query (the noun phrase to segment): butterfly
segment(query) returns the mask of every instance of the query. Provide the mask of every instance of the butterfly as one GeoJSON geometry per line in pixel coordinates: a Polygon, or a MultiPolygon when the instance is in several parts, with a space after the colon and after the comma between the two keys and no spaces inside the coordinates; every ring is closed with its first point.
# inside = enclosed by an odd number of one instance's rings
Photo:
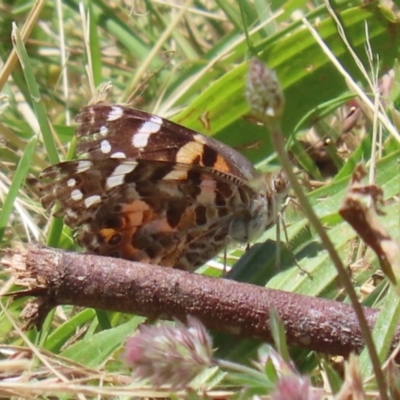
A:
{"type": "Polygon", "coordinates": [[[231,242],[248,243],[256,239],[266,230],[275,224],[282,203],[288,194],[289,186],[286,176],[283,172],[264,174],[255,169],[245,157],[230,147],[212,138],[152,114],[124,106],[100,103],[83,108],[76,119],[77,152],[81,158],[51,166],[42,173],[43,190],[42,205],[48,209],[57,202],[59,208],[55,215],[64,218],[66,224],[74,230],[76,242],[90,253],[121,258],[191,271],[202,265],[222,251],[231,242]]]}

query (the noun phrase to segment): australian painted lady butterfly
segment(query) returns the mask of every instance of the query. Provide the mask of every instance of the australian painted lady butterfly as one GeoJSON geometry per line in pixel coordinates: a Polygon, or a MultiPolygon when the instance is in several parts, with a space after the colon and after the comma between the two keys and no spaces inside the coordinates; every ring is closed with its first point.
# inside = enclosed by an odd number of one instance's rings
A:
{"type": "Polygon", "coordinates": [[[249,161],[233,149],[216,140],[154,115],[120,105],[109,105],[99,103],[83,109],[77,118],[78,126],[76,133],[78,138],[77,153],[86,158],[60,163],[45,170],[41,176],[44,182],[42,203],[47,208],[57,202],[60,206],[57,216],[63,216],[67,224],[75,230],[78,244],[93,253],[145,262],[192,271],[219,253],[231,240],[244,243],[254,240],[275,223],[282,202],[287,195],[288,187],[287,180],[283,173],[265,175],[256,170],[249,161]]]}

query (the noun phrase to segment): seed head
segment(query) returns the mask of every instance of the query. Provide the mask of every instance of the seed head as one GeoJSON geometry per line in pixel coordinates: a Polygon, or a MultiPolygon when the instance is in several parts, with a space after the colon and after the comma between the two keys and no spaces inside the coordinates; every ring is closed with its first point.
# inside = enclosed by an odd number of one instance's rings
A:
{"type": "Polygon", "coordinates": [[[188,316],[187,325],[177,322],[175,326],[170,326],[165,323],[154,326],[144,325],[140,326],[136,334],[127,340],[125,347],[124,359],[127,365],[133,369],[133,376],[138,379],[148,379],[153,387],[157,388],[163,385],[168,385],[174,390],[184,389],[198,374],[211,365],[212,361],[212,342],[205,328],[196,318],[188,316]]]}
{"type": "Polygon", "coordinates": [[[271,395],[271,400],[289,400],[287,399],[296,400],[319,400],[323,399],[321,391],[313,389],[308,378],[309,377],[304,377],[293,375],[282,376],[278,382],[274,391],[271,395]]]}
{"type": "Polygon", "coordinates": [[[246,87],[246,97],[252,113],[263,122],[269,122],[272,120],[280,119],[283,113],[285,101],[283,92],[275,72],[266,67],[264,63],[256,58],[250,59],[246,87]]]}

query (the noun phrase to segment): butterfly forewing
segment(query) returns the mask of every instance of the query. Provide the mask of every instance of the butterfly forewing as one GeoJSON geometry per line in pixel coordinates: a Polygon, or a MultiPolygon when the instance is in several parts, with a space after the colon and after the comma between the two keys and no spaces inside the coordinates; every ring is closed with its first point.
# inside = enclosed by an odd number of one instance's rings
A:
{"type": "Polygon", "coordinates": [[[90,158],[128,158],[167,161],[209,167],[248,180],[259,174],[249,161],[238,152],[216,140],[157,116],[138,110],[120,106],[111,106],[98,104],[84,108],[77,118],[79,125],[76,133],[79,140],[77,147],[78,155],[87,153],[90,158]]]}

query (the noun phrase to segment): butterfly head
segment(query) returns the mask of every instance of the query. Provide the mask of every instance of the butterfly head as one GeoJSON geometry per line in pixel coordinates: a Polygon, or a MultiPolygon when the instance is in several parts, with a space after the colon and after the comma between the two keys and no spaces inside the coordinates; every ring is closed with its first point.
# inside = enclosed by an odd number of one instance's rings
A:
{"type": "Polygon", "coordinates": [[[269,177],[267,175],[267,181],[269,180],[272,193],[276,196],[276,197],[278,201],[279,198],[281,203],[288,195],[288,193],[290,189],[290,183],[287,175],[285,171],[283,170],[282,170],[277,173],[270,174],[269,177]]]}
{"type": "Polygon", "coordinates": [[[261,236],[263,232],[275,225],[278,215],[283,203],[289,192],[290,186],[286,173],[282,170],[277,173],[267,173],[264,175],[260,175],[259,179],[253,182],[252,187],[259,193],[248,202],[247,206],[235,215],[231,223],[230,230],[230,237],[239,242],[247,242],[252,241],[261,236]]]}

